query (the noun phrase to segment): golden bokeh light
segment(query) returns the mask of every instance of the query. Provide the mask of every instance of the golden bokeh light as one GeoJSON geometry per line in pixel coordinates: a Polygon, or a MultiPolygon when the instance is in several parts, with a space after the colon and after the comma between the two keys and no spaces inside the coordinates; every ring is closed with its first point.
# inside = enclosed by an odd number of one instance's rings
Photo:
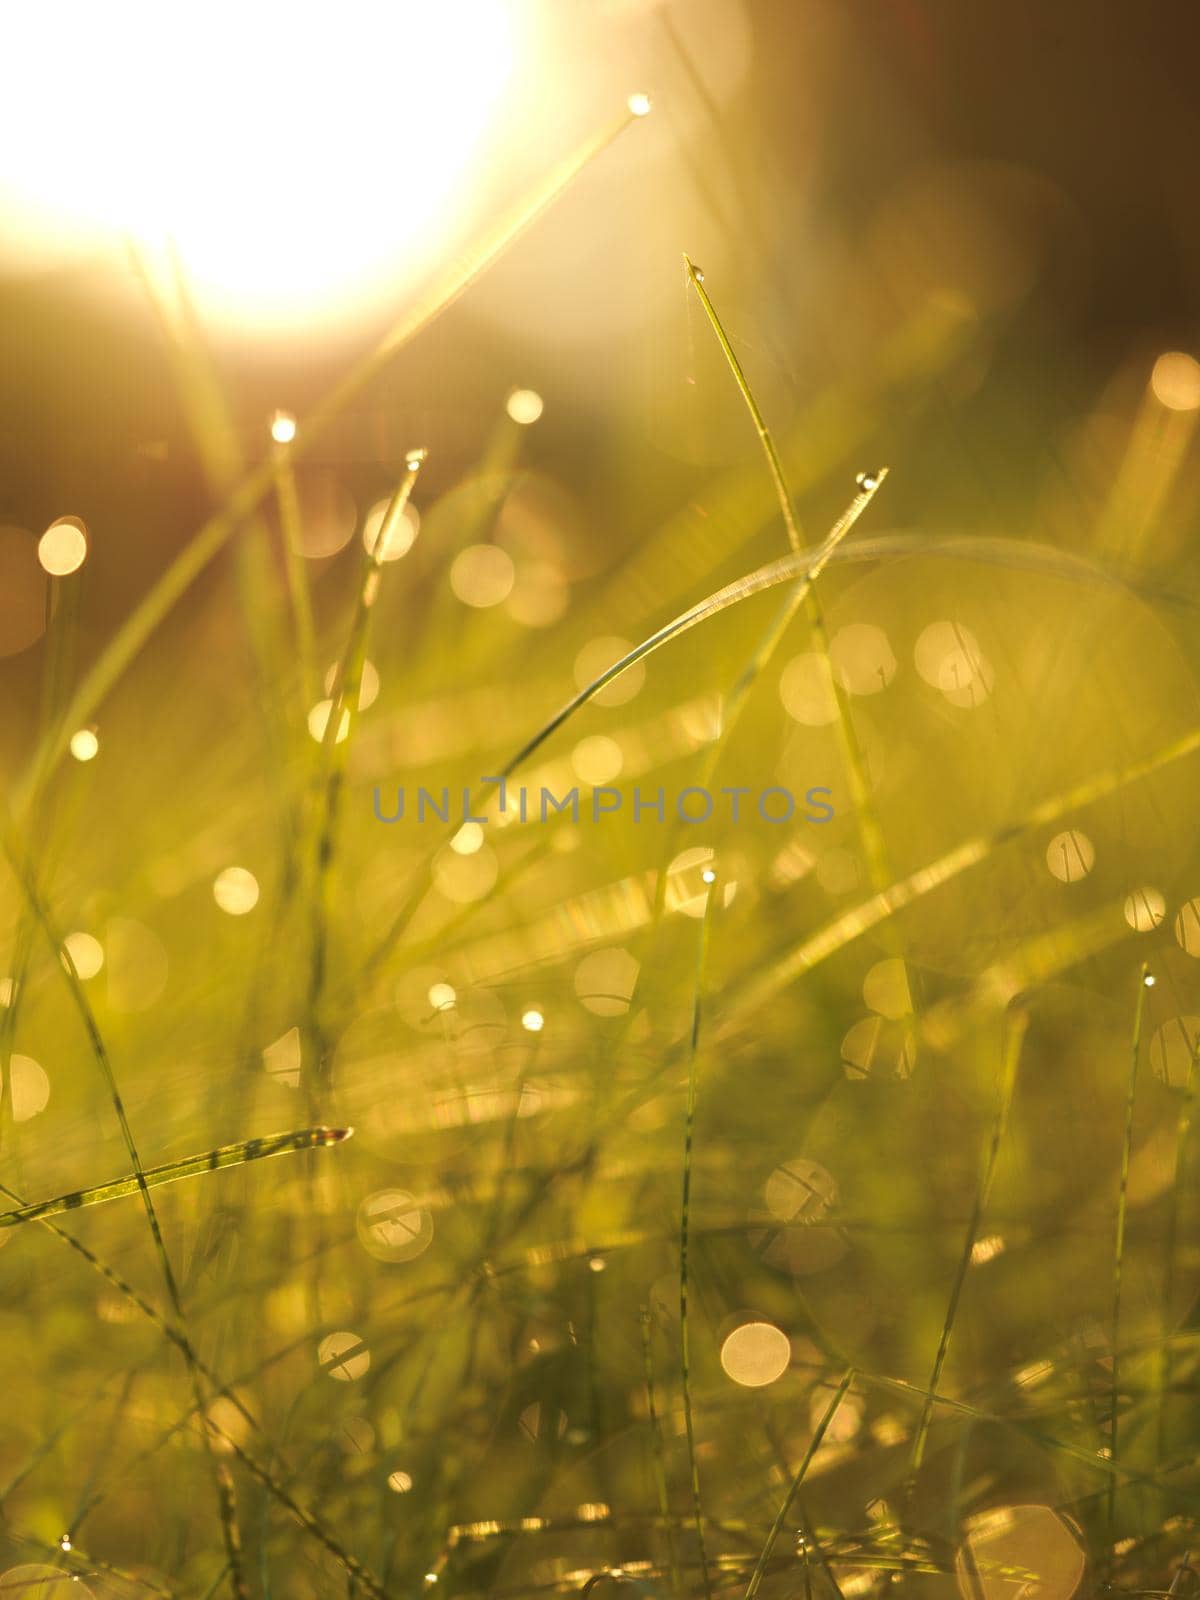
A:
{"type": "Polygon", "coordinates": [[[1184,1089],[1193,1070],[1193,1061],[1200,1036],[1200,1016],[1187,1014],[1171,1018],[1156,1029],[1150,1040],[1149,1056],[1156,1077],[1173,1088],[1184,1089]]]}
{"type": "Polygon", "coordinates": [[[467,821],[459,829],[450,841],[450,849],[461,855],[472,855],[483,846],[485,837],[482,825],[474,821],[467,821]]]}
{"type": "Polygon", "coordinates": [[[1046,865],[1052,876],[1064,883],[1073,883],[1085,877],[1092,869],[1095,863],[1095,848],[1088,836],[1077,829],[1057,833],[1047,845],[1045,855],[1046,865]]]}
{"type": "Polygon", "coordinates": [[[1200,896],[1189,900],[1179,909],[1174,921],[1174,933],[1176,941],[1182,950],[1190,956],[1200,958],[1200,896]]]}
{"type": "Polygon", "coordinates": [[[89,727],[77,730],[70,738],[69,749],[73,758],[82,763],[90,761],[99,753],[99,741],[96,729],[89,727]]]}
{"type": "Polygon", "coordinates": [[[846,1031],[841,1044],[841,1055],[846,1076],[852,1078],[877,1076],[907,1079],[911,1073],[915,1050],[910,1028],[905,1021],[891,1021],[880,1014],[856,1022],[846,1031]]]}
{"type": "Polygon", "coordinates": [[[790,1341],[785,1333],[775,1325],[764,1321],[752,1321],[743,1324],[728,1335],[721,1346],[720,1361],[725,1373],[736,1383],[745,1387],[764,1387],[777,1381],[789,1367],[792,1354],[790,1341]]]}
{"type": "Polygon", "coordinates": [[[862,993],[864,1002],[869,1009],[890,1020],[897,1020],[912,1013],[912,999],[905,962],[897,958],[887,958],[874,964],[864,978],[862,993]]]}
{"type": "Polygon", "coordinates": [[[511,420],[521,426],[530,426],[541,417],[544,407],[544,401],[538,393],[530,389],[515,389],[510,394],[506,402],[506,411],[511,420]]]}
{"type": "Polygon", "coordinates": [[[64,517],[55,521],[46,529],[38,543],[38,560],[44,570],[52,576],[66,576],[75,572],[83,565],[88,553],[88,541],[84,525],[78,518],[64,517]]]}
{"type": "Polygon", "coordinates": [[[104,954],[102,945],[96,938],[85,932],[80,931],[67,934],[63,942],[64,951],[79,978],[86,981],[99,973],[104,963],[104,954]]]}
{"type": "Polygon", "coordinates": [[[994,673],[971,630],[957,621],[938,621],[926,626],[919,635],[914,648],[914,660],[919,674],[926,683],[939,690],[953,704],[966,707],[978,705],[990,694],[994,684],[994,673]]]}
{"type": "MultiPolygon", "coordinates": [[[[830,1445],[846,1444],[858,1434],[862,1423],[862,1403],[856,1395],[848,1393],[843,1398],[830,1420],[824,1438],[830,1445]]],[[[820,1386],[810,1399],[809,1406],[810,1425],[815,1429],[827,1411],[832,1394],[828,1389],[820,1386]]]]}
{"type": "Polygon", "coordinates": [[[1151,376],[1151,389],[1159,403],[1169,410],[1188,411],[1200,409],[1200,362],[1187,353],[1175,351],[1165,353],[1156,360],[1151,376]]]}
{"type": "MultiPolygon", "coordinates": [[[[420,514],[409,499],[394,522],[386,547],[380,559],[384,564],[400,560],[411,550],[420,529],[420,514]]],[[[391,496],[375,501],[368,511],[363,523],[362,542],[366,553],[373,556],[378,538],[391,503],[391,496]]]]}
{"type": "Polygon", "coordinates": [[[496,545],[476,544],[461,551],[455,558],[450,571],[450,584],[457,598],[473,608],[485,609],[502,603],[512,591],[515,578],[514,563],[507,551],[496,545]]]}
{"type": "Polygon", "coordinates": [[[269,429],[271,438],[275,443],[283,445],[290,443],[295,439],[297,430],[297,422],[295,416],[288,411],[276,410],[271,419],[269,429]]]}
{"type": "MultiPolygon", "coordinates": [[[[317,702],[308,712],[307,723],[309,734],[318,744],[323,742],[333,709],[333,701],[328,697],[317,702]]],[[[335,743],[345,742],[349,732],[351,714],[348,706],[343,705],[338,720],[335,743]]]]}
{"type": "Polygon", "coordinates": [[[835,675],[847,691],[862,696],[877,694],[890,684],[897,670],[897,660],[884,630],[872,624],[852,623],[841,627],[830,641],[830,659],[835,675]]]}
{"type": "Polygon", "coordinates": [[[262,1057],[264,1069],[273,1080],[291,1089],[299,1087],[302,1063],[302,1045],[299,1027],[293,1026],[271,1043],[263,1048],[262,1057]]]}
{"type": "Polygon", "coordinates": [[[292,482],[294,491],[296,524],[293,535],[304,558],[313,561],[324,560],[341,552],[353,538],[358,516],[355,499],[340,476],[329,468],[308,467],[295,472],[292,482]]]}
{"type": "MultiPolygon", "coordinates": [[[[8,1088],[13,1120],[19,1123],[28,1121],[45,1109],[50,1099],[50,1080],[41,1065],[29,1056],[14,1053],[9,1060],[8,1088]]],[[[0,1086],[4,1076],[0,1073],[0,1086]]]]}
{"type": "Polygon", "coordinates": [[[779,696],[785,710],[796,722],[813,727],[830,725],[838,719],[838,708],[836,696],[830,678],[830,665],[817,651],[806,651],[794,657],[785,666],[779,678],[779,696]]]}
{"type": "Polygon", "coordinates": [[[1159,925],[1166,916],[1166,900],[1160,891],[1152,887],[1145,886],[1135,889],[1123,902],[1123,918],[1135,932],[1149,932],[1159,925]]]}
{"type": "Polygon", "coordinates": [[[1078,1590],[1085,1571],[1084,1552],[1072,1531],[1057,1513],[1046,1505],[999,1506],[970,1520],[966,1539],[956,1555],[955,1566],[959,1590],[964,1600],[1013,1600],[1016,1595],[1038,1596],[1038,1600],[1071,1600],[1078,1590]],[[1030,1575],[1016,1588],[1011,1572],[1015,1570],[1030,1575]]]}
{"type": "Polygon", "coordinates": [[[329,1334],[319,1344],[317,1356],[318,1364],[333,1379],[343,1382],[356,1381],[366,1373],[370,1365],[370,1354],[356,1333],[340,1330],[329,1334]]]}
{"type": "Polygon", "coordinates": [[[802,1222],[809,1223],[819,1220],[837,1203],[838,1192],[836,1181],[828,1171],[818,1163],[802,1158],[797,1158],[776,1168],[767,1180],[764,1189],[764,1198],[768,1209],[778,1220],[788,1223],[802,1222]]]}
{"type": "Polygon", "coordinates": [[[575,991],[581,1003],[588,1011],[601,1016],[616,1016],[628,1012],[640,971],[640,964],[628,951],[618,948],[595,950],[583,958],[576,967],[573,980],[575,991]]]}
{"type": "Polygon", "coordinates": [[[577,777],[585,784],[595,786],[609,784],[620,775],[624,762],[622,750],[617,741],[605,735],[590,735],[579,742],[572,751],[571,763],[577,777]]]}
{"type": "Polygon", "coordinates": [[[388,1189],[373,1194],[364,1199],[358,1208],[356,1226],[359,1241],[368,1254],[380,1261],[397,1264],[412,1260],[424,1252],[432,1242],[434,1231],[432,1214],[417,1203],[408,1191],[388,1189]]]}
{"type": "MultiPolygon", "coordinates": [[[[670,910],[679,912],[694,919],[703,918],[708,904],[708,886],[711,881],[704,875],[713,869],[715,854],[710,846],[697,846],[681,852],[670,861],[667,868],[666,905],[670,910]]],[[[734,885],[728,884],[726,890],[726,900],[734,885]]]]}
{"type": "MultiPolygon", "coordinates": [[[[357,706],[360,711],[368,709],[378,697],[381,685],[378,671],[371,661],[363,659],[361,666],[357,706]]],[[[324,681],[325,695],[332,695],[338,675],[338,664],[334,663],[327,671],[324,681]]]]}
{"type": "Polygon", "coordinates": [[[436,983],[428,989],[428,1001],[435,1011],[448,1011],[456,1005],[457,997],[455,989],[447,983],[436,983]]]}
{"type": "Polygon", "coordinates": [[[232,916],[245,915],[254,909],[258,902],[260,891],[257,879],[248,869],[238,866],[231,866],[222,870],[214,880],[212,888],[214,899],[219,908],[232,916]]]}

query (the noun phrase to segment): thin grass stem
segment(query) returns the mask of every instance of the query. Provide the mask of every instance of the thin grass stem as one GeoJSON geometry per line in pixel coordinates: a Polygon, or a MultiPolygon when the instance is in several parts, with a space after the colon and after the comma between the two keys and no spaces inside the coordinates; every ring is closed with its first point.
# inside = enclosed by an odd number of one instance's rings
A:
{"type": "Polygon", "coordinates": [[[850,1367],[844,1375],[818,1422],[808,1446],[791,1481],[755,1566],[746,1590],[745,1600],[754,1600],[789,1512],[809,1468],[855,1376],[855,1369],[850,1367]]]}
{"type": "Polygon", "coordinates": [[[685,1120],[680,1223],[680,1253],[679,1288],[681,1381],[694,1518],[705,1596],[711,1600],[711,1583],[705,1547],[704,1527],[690,1379],[689,1256],[691,1214],[690,1210],[695,1124],[698,1085],[697,1062],[702,1014],[702,997],[716,887],[714,875],[708,875],[708,887],[698,940],[689,1052],[689,1071],[685,1120]]]}
{"type": "MultiPolygon", "coordinates": [[[[1114,1467],[1118,1464],[1120,1359],[1119,1340],[1129,1174],[1132,1149],[1134,1112],[1143,1020],[1147,987],[1148,965],[1143,962],[1139,968],[1130,1051],[1130,1063],[1126,1098],[1113,1259],[1111,1337],[1112,1358],[1109,1400],[1110,1404],[1108,1453],[1114,1467]]],[[[1107,1514],[1110,1537],[1114,1530],[1116,1506],[1116,1475],[1109,1483],[1107,1514]]]]}

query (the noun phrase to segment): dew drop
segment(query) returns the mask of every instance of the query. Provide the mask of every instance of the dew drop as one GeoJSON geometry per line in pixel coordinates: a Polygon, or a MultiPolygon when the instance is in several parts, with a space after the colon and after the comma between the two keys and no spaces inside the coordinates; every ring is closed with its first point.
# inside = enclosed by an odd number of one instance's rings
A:
{"type": "Polygon", "coordinates": [[[877,488],[880,480],[878,472],[862,472],[856,475],[856,485],[861,491],[870,492],[877,488]]]}
{"type": "Polygon", "coordinates": [[[76,731],[70,738],[69,747],[71,755],[79,762],[86,762],[94,759],[99,749],[98,735],[94,727],[86,727],[76,731]]]}
{"type": "Polygon", "coordinates": [[[636,92],[629,95],[627,102],[628,109],[633,116],[644,117],[650,112],[652,105],[651,97],[644,92],[636,92]]]}
{"type": "Polygon", "coordinates": [[[406,456],[406,467],[409,472],[416,472],[426,459],[428,451],[424,448],[410,450],[406,456]]]}

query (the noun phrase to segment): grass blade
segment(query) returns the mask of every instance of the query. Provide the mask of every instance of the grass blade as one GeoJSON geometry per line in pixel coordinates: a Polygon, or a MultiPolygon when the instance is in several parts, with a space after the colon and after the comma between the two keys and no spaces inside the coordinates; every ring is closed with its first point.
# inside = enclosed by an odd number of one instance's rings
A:
{"type": "MultiPolygon", "coordinates": [[[[792,1479],[756,1564],[746,1590],[745,1600],[754,1600],[791,1506],[822,1441],[855,1376],[855,1369],[850,1367],[845,1374],[820,1419],[802,1459],[792,1479]]],[[[806,1568],[808,1563],[806,1539],[806,1568]]]]}
{"type": "Polygon", "coordinates": [[[689,1259],[690,1205],[697,1092],[697,1056],[701,1023],[703,982],[709,945],[712,913],[715,899],[713,874],[707,876],[709,885],[699,934],[689,1054],[689,1072],[685,1121],[680,1228],[680,1259],[679,1284],[681,1378],[694,1517],[705,1595],[711,1600],[711,1583],[706,1554],[690,1382],[689,1309],[689,1259]]]}
{"type": "MultiPolygon", "coordinates": [[[[1143,963],[1139,969],[1130,1054],[1130,1067],[1125,1107],[1125,1116],[1114,1245],[1111,1335],[1112,1352],[1109,1431],[1109,1458],[1116,1467],[1118,1460],[1119,1337],[1128,1186],[1133,1136],[1133,1120],[1146,990],[1150,982],[1147,965],[1143,963]]],[[[1115,1475],[1109,1482],[1108,1505],[1108,1523],[1111,1536],[1115,1517],[1116,1481],[1115,1475]]]]}
{"type": "Polygon", "coordinates": [[[238,1142],[136,1172],[110,1182],[74,1191],[49,1200],[24,1205],[0,1214],[0,1227],[10,1227],[137,1194],[148,1189],[205,1173],[244,1165],[250,1162],[288,1153],[327,1147],[344,1141],[352,1135],[353,1129],[320,1126],[238,1142]]]}
{"type": "Polygon", "coordinates": [[[984,1159],[972,1211],[954,1279],[924,1402],[912,1446],[909,1471],[911,1491],[922,1463],[933,1410],[959,1304],[994,1174],[1001,1141],[1008,1121],[1022,1046],[1028,1023],[1027,1014],[1019,1013],[1012,1023],[1005,1055],[1000,1099],[988,1147],[984,1159]]]}

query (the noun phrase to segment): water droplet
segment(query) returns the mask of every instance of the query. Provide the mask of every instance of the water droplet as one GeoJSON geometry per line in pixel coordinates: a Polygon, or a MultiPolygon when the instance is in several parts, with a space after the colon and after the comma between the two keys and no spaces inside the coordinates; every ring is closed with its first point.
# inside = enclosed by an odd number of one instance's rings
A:
{"type": "Polygon", "coordinates": [[[856,484],[859,489],[865,492],[869,492],[877,488],[880,480],[878,472],[861,472],[856,477],[856,484]]]}
{"type": "Polygon", "coordinates": [[[273,414],[270,424],[270,434],[273,441],[279,444],[287,444],[292,442],[296,436],[297,424],[295,416],[286,411],[278,410],[273,414]]]}
{"type": "Polygon", "coordinates": [[[58,1541],[60,1549],[68,1553],[72,1547],[72,1541],[69,1533],[64,1532],[58,1541]]]}
{"type": "Polygon", "coordinates": [[[97,733],[94,727],[88,727],[77,730],[71,737],[69,744],[70,753],[78,762],[86,762],[92,760],[99,751],[99,742],[97,733]]]}
{"type": "Polygon", "coordinates": [[[411,449],[406,456],[406,467],[409,472],[416,472],[428,456],[427,448],[411,449]]]}
{"type": "Polygon", "coordinates": [[[701,876],[703,882],[707,884],[711,884],[715,882],[716,878],[716,873],[712,868],[707,868],[702,871],[701,876]]]}
{"type": "Polygon", "coordinates": [[[540,417],[544,408],[544,403],[540,394],[533,390],[518,388],[511,392],[506,403],[506,411],[511,420],[522,426],[533,425],[540,417]]]}
{"type": "Polygon", "coordinates": [[[629,95],[627,102],[628,109],[633,116],[644,117],[650,112],[652,104],[650,96],[644,92],[636,92],[629,95]]]}
{"type": "Polygon", "coordinates": [[[62,517],[52,523],[42,535],[37,548],[38,560],[45,572],[53,576],[67,576],[78,570],[85,561],[88,551],[88,542],[84,525],[78,517],[62,517]]]}
{"type": "Polygon", "coordinates": [[[1145,987],[1154,987],[1156,980],[1154,974],[1146,974],[1144,978],[1144,983],[1145,987]]]}

